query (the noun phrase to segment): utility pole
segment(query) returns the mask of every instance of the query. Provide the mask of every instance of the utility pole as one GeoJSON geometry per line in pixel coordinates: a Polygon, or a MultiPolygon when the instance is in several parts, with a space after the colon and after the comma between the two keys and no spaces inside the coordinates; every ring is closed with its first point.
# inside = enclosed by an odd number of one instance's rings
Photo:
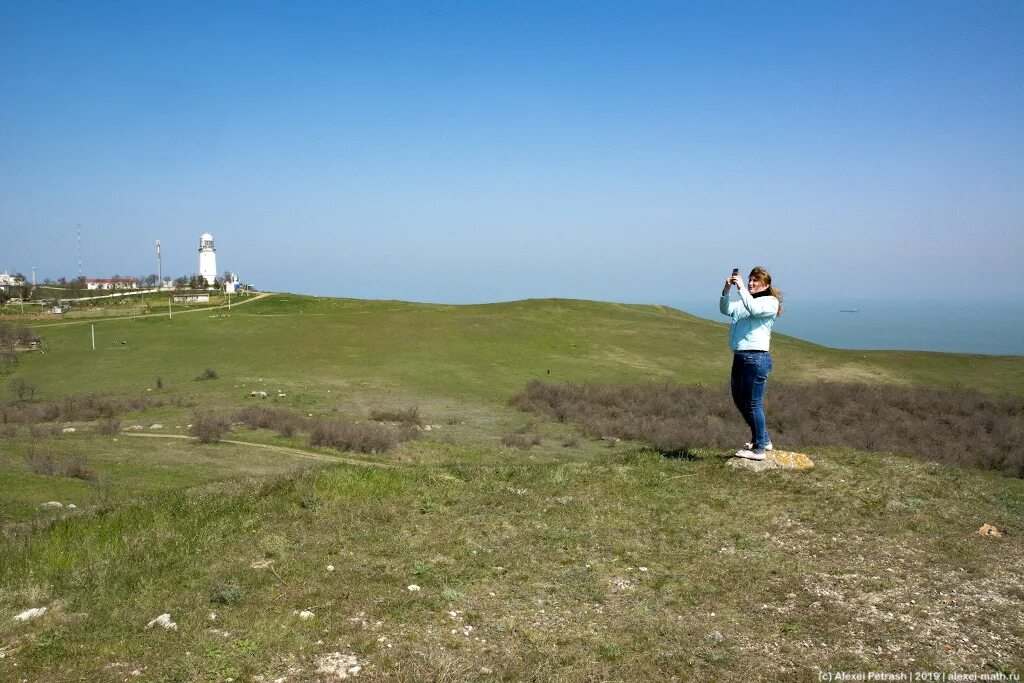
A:
{"type": "Polygon", "coordinates": [[[78,271],[79,277],[84,277],[83,270],[82,248],[81,235],[81,225],[77,223],[77,247],[78,267],[78,271]]]}
{"type": "Polygon", "coordinates": [[[33,288],[36,284],[36,268],[37,267],[33,266],[31,267],[32,273],[32,282],[33,288]]]}
{"type": "Polygon", "coordinates": [[[168,298],[168,303],[169,319],[173,318],[172,314],[171,303],[172,298],[170,295],[168,298]]]}

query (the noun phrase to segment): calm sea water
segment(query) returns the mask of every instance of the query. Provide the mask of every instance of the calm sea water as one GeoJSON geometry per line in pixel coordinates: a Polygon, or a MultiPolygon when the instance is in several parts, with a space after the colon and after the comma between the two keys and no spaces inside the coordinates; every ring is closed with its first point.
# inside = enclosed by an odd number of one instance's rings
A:
{"type": "MultiPolygon", "coordinates": [[[[789,298],[785,300],[785,314],[778,319],[773,331],[831,347],[853,349],[913,350],[1008,355],[1024,355],[1024,303],[984,302],[905,302],[901,301],[845,302],[800,301],[789,298]],[[858,313],[844,313],[842,309],[857,309],[858,313]]],[[[695,315],[717,321],[727,320],[718,311],[718,301],[712,296],[710,301],[667,304],[695,315]]]]}

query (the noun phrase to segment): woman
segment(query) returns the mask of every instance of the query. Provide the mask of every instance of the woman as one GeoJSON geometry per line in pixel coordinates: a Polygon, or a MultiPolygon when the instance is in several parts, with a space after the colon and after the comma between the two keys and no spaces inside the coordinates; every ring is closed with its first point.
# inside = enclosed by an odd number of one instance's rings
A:
{"type": "Polygon", "coordinates": [[[772,360],[769,350],[771,331],[777,317],[782,314],[781,294],[771,283],[771,275],[759,266],[750,272],[746,290],[737,269],[726,281],[720,301],[720,311],[732,319],[730,326],[730,345],[734,353],[731,377],[732,400],[751,429],[751,439],[735,456],[757,460],[765,459],[767,450],[772,450],[771,440],[766,429],[763,400],[767,378],[772,369],[772,360]],[[729,295],[732,284],[736,286],[740,299],[732,302],[729,295]]]}

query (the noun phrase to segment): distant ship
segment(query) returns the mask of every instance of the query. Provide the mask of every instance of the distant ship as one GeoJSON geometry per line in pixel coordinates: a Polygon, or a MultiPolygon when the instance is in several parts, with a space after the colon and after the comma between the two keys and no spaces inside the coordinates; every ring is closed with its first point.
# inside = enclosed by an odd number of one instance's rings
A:
{"type": "Polygon", "coordinates": [[[859,309],[855,308],[851,308],[853,309],[840,309],[840,311],[838,312],[845,313],[859,313],[859,309]]]}

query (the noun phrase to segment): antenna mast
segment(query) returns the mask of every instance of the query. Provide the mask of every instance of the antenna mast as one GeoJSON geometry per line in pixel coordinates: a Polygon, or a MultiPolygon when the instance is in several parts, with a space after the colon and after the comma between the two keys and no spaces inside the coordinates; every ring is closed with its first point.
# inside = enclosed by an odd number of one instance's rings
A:
{"type": "Polygon", "coordinates": [[[158,282],[162,284],[162,272],[161,249],[161,244],[160,240],[156,240],[156,250],[158,266],[158,282]]]}
{"type": "Polygon", "coordinates": [[[77,257],[78,271],[79,277],[83,277],[83,263],[82,252],[81,229],[81,225],[77,223],[77,257]]]}

